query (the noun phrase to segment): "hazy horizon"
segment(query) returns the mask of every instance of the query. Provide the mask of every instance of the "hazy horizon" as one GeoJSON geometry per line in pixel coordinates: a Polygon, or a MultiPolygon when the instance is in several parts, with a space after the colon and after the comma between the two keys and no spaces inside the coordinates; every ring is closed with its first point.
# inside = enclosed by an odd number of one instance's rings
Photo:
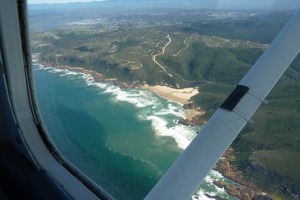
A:
{"type": "Polygon", "coordinates": [[[34,4],[58,4],[73,3],[88,3],[98,1],[108,1],[106,0],[74,0],[76,1],[72,0],[27,0],[27,3],[31,5],[34,4]]]}
{"type": "Polygon", "coordinates": [[[129,2],[132,4],[140,5],[138,4],[144,4],[148,2],[152,4],[156,4],[157,7],[161,6],[165,7],[169,6],[173,8],[193,8],[223,9],[246,9],[244,10],[253,9],[269,9],[271,10],[276,9],[300,9],[300,1],[294,0],[267,0],[263,1],[257,0],[210,0],[188,0],[184,1],[178,0],[138,0],[140,1],[132,0],[61,0],[28,0],[28,5],[47,4],[55,4],[80,3],[105,2],[107,3],[112,2],[116,2],[118,1],[123,3],[125,2],[129,2]]]}

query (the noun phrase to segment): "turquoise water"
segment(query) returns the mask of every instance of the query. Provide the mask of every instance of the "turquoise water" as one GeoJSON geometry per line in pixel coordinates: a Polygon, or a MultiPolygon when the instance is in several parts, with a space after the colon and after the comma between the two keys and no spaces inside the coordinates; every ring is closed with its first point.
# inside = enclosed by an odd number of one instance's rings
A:
{"type": "MultiPolygon", "coordinates": [[[[176,103],[162,98],[150,91],[138,89],[121,88],[107,83],[94,83],[90,75],[58,69],[41,67],[37,65],[34,72],[37,98],[39,107],[45,127],[55,144],[67,159],[109,193],[117,199],[141,199],[145,196],[182,151],[195,136],[200,127],[188,127],[175,122],[185,116],[182,106],[176,103]]],[[[235,199],[226,194],[224,190],[213,185],[213,180],[226,180],[217,172],[212,170],[193,198],[207,199],[204,193],[221,196],[230,199],[235,199]]]]}

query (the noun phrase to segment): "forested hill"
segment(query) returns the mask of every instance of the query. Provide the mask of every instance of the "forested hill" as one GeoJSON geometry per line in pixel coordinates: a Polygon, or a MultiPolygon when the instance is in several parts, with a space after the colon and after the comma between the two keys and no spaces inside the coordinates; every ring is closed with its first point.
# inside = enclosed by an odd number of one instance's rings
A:
{"type": "MultiPolygon", "coordinates": [[[[276,13],[262,14],[258,12],[239,12],[223,11],[218,13],[210,10],[184,10],[173,9],[169,10],[154,10],[149,13],[142,13],[130,15],[97,16],[81,19],[69,19],[65,16],[72,14],[66,12],[61,18],[57,15],[47,18],[51,22],[45,27],[38,29],[32,24],[32,51],[39,54],[40,61],[54,66],[63,65],[86,68],[103,74],[105,78],[110,79],[115,78],[119,81],[137,85],[147,83],[151,85],[165,85],[178,88],[194,86],[199,87],[200,93],[193,98],[194,102],[207,112],[203,117],[207,120],[226,98],[227,96],[264,51],[292,14],[292,11],[281,11],[276,13]]],[[[273,193],[280,199],[299,198],[300,194],[300,103],[300,55],[296,59],[267,98],[269,103],[262,105],[253,117],[254,123],[246,126],[232,145],[237,154],[237,159],[234,164],[252,181],[268,192],[273,193]]],[[[35,23],[35,17],[30,20],[35,23]]]]}

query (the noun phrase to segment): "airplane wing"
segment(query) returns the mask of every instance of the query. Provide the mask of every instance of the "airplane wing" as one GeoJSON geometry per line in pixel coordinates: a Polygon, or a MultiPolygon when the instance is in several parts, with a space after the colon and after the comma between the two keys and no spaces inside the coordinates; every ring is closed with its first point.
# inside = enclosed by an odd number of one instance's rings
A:
{"type": "Polygon", "coordinates": [[[271,90],[300,51],[300,11],[298,11],[283,29],[260,58],[258,60],[225,101],[195,138],[169,169],[147,196],[146,200],[159,199],[169,199],[176,200],[189,199],[193,194],[196,189],[239,133],[246,124],[257,109],[264,101],[266,97],[271,90]]]}

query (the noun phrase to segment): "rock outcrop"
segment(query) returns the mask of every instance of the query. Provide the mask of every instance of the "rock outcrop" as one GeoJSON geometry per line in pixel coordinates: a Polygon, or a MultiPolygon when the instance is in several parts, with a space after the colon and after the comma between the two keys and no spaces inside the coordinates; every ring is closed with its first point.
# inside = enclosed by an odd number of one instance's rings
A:
{"type": "Polygon", "coordinates": [[[297,185],[290,186],[286,185],[288,184],[282,183],[279,188],[280,188],[280,190],[284,192],[286,194],[294,198],[295,199],[300,199],[300,185],[296,186],[297,185]]]}
{"type": "Polygon", "coordinates": [[[239,199],[248,200],[252,200],[256,195],[255,191],[254,191],[251,189],[244,186],[240,186],[230,185],[222,181],[215,181],[214,184],[221,188],[224,188],[228,194],[232,195],[233,196],[238,198],[239,199]]]}
{"type": "Polygon", "coordinates": [[[192,103],[187,103],[189,104],[184,104],[183,107],[185,109],[194,109],[197,107],[192,103]]]}
{"type": "Polygon", "coordinates": [[[274,200],[272,198],[267,196],[262,195],[258,195],[254,197],[250,200],[274,200]]]}
{"type": "Polygon", "coordinates": [[[192,118],[194,119],[181,119],[177,122],[179,123],[187,126],[191,126],[204,125],[206,124],[206,121],[202,120],[197,117],[192,118]]]}
{"type": "Polygon", "coordinates": [[[232,185],[222,181],[215,181],[214,184],[221,188],[225,189],[227,193],[240,199],[247,200],[272,200],[272,198],[267,196],[266,193],[262,192],[254,183],[250,181],[245,178],[243,173],[237,169],[235,165],[231,164],[235,161],[235,153],[233,149],[229,148],[224,154],[222,158],[219,161],[216,166],[216,170],[220,172],[223,176],[228,178],[240,184],[241,185],[232,185]]]}

